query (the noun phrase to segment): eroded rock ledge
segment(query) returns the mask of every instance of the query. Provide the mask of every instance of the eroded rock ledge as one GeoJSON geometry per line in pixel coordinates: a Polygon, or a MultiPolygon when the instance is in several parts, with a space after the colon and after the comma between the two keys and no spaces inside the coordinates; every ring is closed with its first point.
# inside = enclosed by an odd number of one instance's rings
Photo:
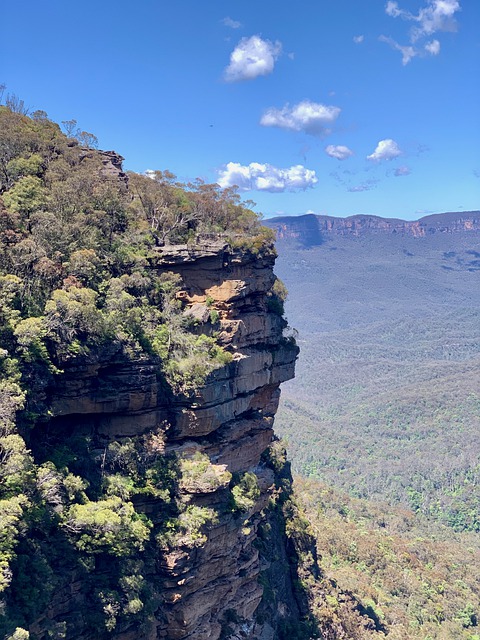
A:
{"type": "MultiPolygon", "coordinates": [[[[277,491],[274,466],[263,455],[273,440],[273,423],[278,404],[280,383],[293,377],[298,350],[293,341],[283,337],[285,320],[270,309],[268,297],[274,282],[272,250],[256,256],[249,250],[231,249],[224,241],[211,240],[197,246],[160,247],[151,268],[178,273],[182,280],[181,296],[187,312],[196,317],[199,331],[217,332],[219,343],[233,355],[232,361],[211,373],[203,386],[192,393],[173,393],[159,372],[158,364],[146,357],[128,358],[113,346],[97,353],[70,361],[49,393],[52,418],[41,426],[42,436],[58,443],[65,433],[88,439],[92,459],[99,460],[109,443],[138,438],[161,428],[165,456],[174,455],[188,460],[196,455],[209,456],[209,474],[184,480],[178,488],[180,499],[189,505],[213,510],[215,517],[201,526],[196,540],[177,538],[174,545],[151,544],[142,556],[143,568],[156,592],[147,615],[123,619],[112,631],[92,630],[84,616],[91,600],[88,583],[74,569],[56,592],[43,616],[30,628],[31,639],[46,640],[49,629],[66,628],[66,639],[79,640],[108,637],[118,640],[253,638],[275,638],[277,620],[299,617],[299,608],[294,595],[287,557],[277,513],[273,519],[267,509],[277,491]],[[259,491],[245,509],[232,509],[231,474],[255,474],[259,491]],[[269,609],[272,619],[256,616],[264,590],[260,576],[274,562],[278,563],[275,603],[269,609]],[[263,545],[276,549],[275,559],[259,552],[263,545]]],[[[145,513],[155,526],[151,537],[162,528],[163,510],[154,497],[135,497],[135,510],[145,513]]],[[[108,566],[95,569],[108,572],[108,566]]]]}

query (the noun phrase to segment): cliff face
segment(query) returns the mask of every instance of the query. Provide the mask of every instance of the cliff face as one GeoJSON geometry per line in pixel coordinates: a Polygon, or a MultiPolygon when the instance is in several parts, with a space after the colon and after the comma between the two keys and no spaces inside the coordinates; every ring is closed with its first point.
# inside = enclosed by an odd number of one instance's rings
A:
{"type": "Polygon", "coordinates": [[[63,629],[70,640],[110,637],[119,640],[165,639],[274,638],[277,622],[300,616],[290,576],[279,515],[268,516],[269,505],[277,496],[275,467],[264,455],[273,438],[273,422],[278,403],[280,383],[293,377],[298,349],[293,342],[282,337],[285,320],[269,310],[269,294],[275,281],[272,252],[257,256],[248,251],[233,250],[219,240],[192,247],[183,246],[159,248],[151,268],[176,273],[182,279],[179,296],[185,304],[184,313],[196,318],[198,332],[218,332],[218,342],[233,355],[232,361],[210,373],[202,386],[193,392],[176,392],[164,381],[154,360],[126,356],[111,346],[67,362],[47,393],[51,419],[35,428],[28,442],[34,453],[74,437],[89,443],[83,464],[96,466],[102,472],[108,447],[143,441],[154,434],[163,458],[184,469],[175,478],[176,503],[199,521],[189,523],[172,538],[165,535],[165,504],[156,497],[137,495],[132,498],[137,512],[144,513],[154,525],[149,544],[138,556],[137,571],[147,578],[150,592],[148,611],[139,616],[119,616],[111,632],[92,628],[88,612],[98,606],[98,595],[92,593],[91,575],[108,574],[108,562],[97,557],[87,573],[78,568],[66,570],[42,615],[30,627],[31,638],[44,640],[56,629],[63,629]],[[276,562],[284,565],[277,580],[278,595],[270,621],[255,618],[264,590],[258,577],[271,566],[273,557],[261,556],[258,548],[271,546],[268,536],[275,535],[276,562]]]}
{"type": "Polygon", "coordinates": [[[312,246],[321,244],[324,238],[339,236],[361,236],[367,234],[396,234],[417,237],[422,237],[437,233],[480,232],[480,212],[447,213],[427,216],[416,221],[407,221],[399,219],[389,219],[376,216],[358,215],[342,218],[309,214],[296,217],[291,216],[275,218],[265,221],[267,225],[276,230],[278,239],[283,240],[293,239],[299,241],[305,246],[312,246]]]}

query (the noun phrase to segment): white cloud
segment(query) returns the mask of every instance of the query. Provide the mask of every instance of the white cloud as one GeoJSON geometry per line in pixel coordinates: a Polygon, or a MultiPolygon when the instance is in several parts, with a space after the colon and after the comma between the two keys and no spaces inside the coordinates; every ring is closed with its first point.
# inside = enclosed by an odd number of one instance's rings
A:
{"type": "Polygon", "coordinates": [[[394,175],[397,177],[403,176],[410,175],[411,171],[409,167],[404,165],[395,169],[394,175]]]}
{"type": "Polygon", "coordinates": [[[331,157],[340,160],[344,160],[354,155],[353,151],[346,146],[342,145],[329,145],[325,148],[325,152],[331,157]]]}
{"type": "Polygon", "coordinates": [[[391,160],[403,154],[395,141],[391,139],[385,139],[380,141],[379,141],[375,150],[372,154],[367,156],[367,159],[378,162],[385,160],[391,160]]]}
{"type": "Polygon", "coordinates": [[[242,23],[233,19],[229,17],[226,17],[221,21],[223,25],[229,27],[233,29],[237,29],[241,27],[242,23]]]}
{"type": "Polygon", "coordinates": [[[383,36],[380,39],[396,49],[401,51],[403,64],[407,64],[416,55],[425,54],[438,55],[440,51],[440,43],[437,39],[422,44],[422,40],[438,32],[455,31],[457,27],[455,15],[461,8],[459,0],[428,0],[427,5],[419,10],[418,15],[399,8],[398,2],[389,0],[386,5],[385,10],[388,15],[395,18],[400,16],[403,20],[414,22],[415,26],[411,28],[409,35],[410,46],[402,46],[390,38],[383,36]]]}
{"type": "Polygon", "coordinates": [[[439,31],[456,31],[456,24],[454,14],[461,9],[459,0],[430,0],[427,6],[419,11],[419,15],[412,18],[419,23],[419,27],[413,30],[412,37],[417,39],[423,35],[430,35],[439,31]]]}
{"type": "Polygon", "coordinates": [[[379,40],[388,44],[394,49],[400,51],[402,54],[402,64],[405,65],[417,55],[418,55],[418,51],[414,47],[409,45],[403,46],[398,43],[393,39],[382,35],[379,38],[379,40]]]}
{"type": "Polygon", "coordinates": [[[436,39],[432,41],[425,44],[425,50],[429,53],[433,55],[438,55],[440,51],[440,42],[436,39]]]}
{"type": "Polygon", "coordinates": [[[389,15],[393,17],[397,17],[400,15],[402,15],[402,11],[399,10],[397,2],[390,1],[386,3],[385,12],[389,15]]]}
{"type": "Polygon", "coordinates": [[[249,38],[242,38],[230,56],[230,63],[225,70],[224,75],[225,80],[229,82],[234,82],[253,79],[259,76],[268,75],[273,71],[275,63],[281,52],[282,46],[280,42],[272,42],[267,40],[263,40],[260,36],[256,35],[249,38]]]}
{"type": "Polygon", "coordinates": [[[364,40],[364,35],[353,36],[353,42],[356,44],[361,44],[364,40]]]}
{"type": "Polygon", "coordinates": [[[289,168],[278,168],[269,164],[253,163],[247,165],[231,162],[219,172],[218,184],[224,189],[235,185],[242,191],[256,190],[273,192],[296,191],[312,188],[318,181],[315,171],[307,169],[302,165],[296,165],[289,168]]]}
{"type": "Polygon", "coordinates": [[[413,40],[417,39],[424,35],[430,35],[439,31],[452,31],[456,29],[456,24],[454,14],[461,9],[459,0],[428,0],[427,4],[424,8],[420,9],[417,15],[411,13],[399,8],[398,2],[390,1],[386,5],[385,10],[388,15],[395,18],[400,17],[408,21],[416,22],[418,26],[412,28],[411,36],[413,40]]]}
{"type": "Polygon", "coordinates": [[[294,131],[303,131],[308,134],[315,135],[328,134],[330,132],[327,126],[332,124],[336,119],[340,113],[340,108],[333,106],[328,106],[310,101],[306,100],[290,107],[287,103],[282,109],[273,108],[267,109],[261,117],[260,124],[264,126],[274,126],[294,131]]]}
{"type": "Polygon", "coordinates": [[[144,175],[149,178],[153,180],[155,179],[155,174],[156,174],[155,170],[149,169],[148,169],[144,171],[144,175]]]}

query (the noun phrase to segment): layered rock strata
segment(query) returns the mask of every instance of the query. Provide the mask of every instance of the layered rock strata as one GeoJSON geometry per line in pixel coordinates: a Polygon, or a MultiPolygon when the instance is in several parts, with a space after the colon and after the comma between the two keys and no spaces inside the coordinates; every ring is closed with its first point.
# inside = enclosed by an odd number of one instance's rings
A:
{"type": "Polygon", "coordinates": [[[464,232],[469,233],[480,233],[480,211],[452,213],[451,212],[427,216],[414,221],[386,218],[370,215],[355,215],[344,218],[321,215],[308,214],[300,216],[285,216],[267,220],[266,224],[276,230],[278,240],[297,240],[307,247],[321,244],[325,238],[337,236],[362,236],[368,234],[394,234],[410,236],[419,238],[435,234],[447,234],[464,232]]]}
{"type": "MultiPolygon", "coordinates": [[[[174,544],[153,546],[147,552],[144,571],[157,592],[150,616],[139,624],[134,615],[122,621],[106,637],[122,640],[152,640],[156,638],[214,640],[221,638],[274,638],[275,620],[257,622],[255,616],[264,591],[258,579],[269,563],[259,555],[258,530],[267,520],[266,510],[275,493],[275,471],[262,457],[273,438],[273,422],[279,399],[279,384],[293,377],[298,348],[283,336],[285,320],[269,309],[269,297],[275,279],[273,251],[258,256],[246,250],[232,250],[224,241],[210,241],[202,245],[159,248],[151,269],[174,272],[182,278],[180,297],[186,306],[184,312],[196,318],[198,332],[218,333],[218,342],[233,355],[232,362],[214,370],[195,392],[175,393],[164,380],[157,363],[146,357],[128,358],[112,344],[95,354],[70,361],[49,393],[52,418],[40,428],[54,443],[73,433],[88,439],[92,458],[98,461],[111,442],[121,442],[161,431],[165,456],[186,461],[200,455],[209,459],[209,473],[179,480],[178,499],[181,503],[207,509],[216,516],[201,525],[195,539],[177,537],[174,544]],[[231,478],[241,478],[246,472],[255,476],[258,489],[249,505],[241,510],[232,508],[231,478]]],[[[63,624],[68,640],[101,638],[104,632],[89,629],[84,613],[89,601],[88,587],[74,571],[55,594],[43,616],[30,628],[31,638],[39,640],[49,637],[47,630],[63,624]]],[[[138,496],[134,501],[136,510],[144,513],[153,523],[152,541],[162,526],[163,510],[154,498],[138,496]]],[[[297,615],[288,567],[283,578],[285,596],[277,606],[279,618],[297,615]]]]}

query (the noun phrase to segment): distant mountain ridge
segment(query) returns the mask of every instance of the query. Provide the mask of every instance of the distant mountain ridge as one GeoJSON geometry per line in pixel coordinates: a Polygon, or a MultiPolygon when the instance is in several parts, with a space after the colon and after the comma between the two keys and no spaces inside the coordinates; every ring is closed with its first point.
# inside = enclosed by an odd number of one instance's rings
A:
{"type": "Polygon", "coordinates": [[[480,211],[470,211],[468,212],[448,212],[426,216],[414,221],[360,214],[342,218],[323,215],[307,214],[300,216],[287,216],[277,217],[265,220],[264,224],[276,231],[278,240],[296,240],[304,246],[315,246],[323,243],[323,236],[345,236],[350,235],[357,236],[375,233],[396,234],[420,237],[437,233],[480,232],[480,211]]]}
{"type": "Polygon", "coordinates": [[[278,232],[276,273],[289,291],[285,309],[290,325],[297,330],[300,349],[296,379],[284,386],[275,428],[280,436],[287,438],[293,469],[360,497],[399,504],[424,514],[454,529],[480,532],[480,483],[471,481],[473,468],[479,474],[480,386],[480,215],[476,211],[427,216],[417,221],[390,220],[372,216],[355,216],[343,219],[312,215],[268,221],[278,232]]]}

